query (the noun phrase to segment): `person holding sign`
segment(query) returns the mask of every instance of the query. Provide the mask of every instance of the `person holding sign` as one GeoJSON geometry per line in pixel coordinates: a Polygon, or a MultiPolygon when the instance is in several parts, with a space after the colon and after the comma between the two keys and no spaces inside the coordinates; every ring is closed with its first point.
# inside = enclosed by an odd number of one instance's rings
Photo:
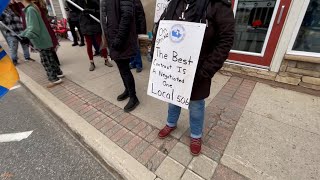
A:
{"type": "Polygon", "coordinates": [[[132,74],[129,66],[131,57],[135,57],[137,49],[137,40],[138,38],[136,30],[135,17],[135,0],[101,0],[100,5],[102,9],[100,17],[103,29],[107,37],[108,42],[110,50],[110,56],[116,63],[120,72],[121,77],[125,88],[124,92],[117,97],[117,101],[123,101],[130,97],[128,104],[124,108],[124,112],[129,112],[135,109],[140,103],[136,95],[135,84],[134,78],[132,74]]]}
{"type": "MultiPolygon", "coordinates": [[[[226,0],[173,0],[169,3],[168,7],[162,15],[160,20],[174,20],[191,22],[196,23],[206,23],[206,28],[203,40],[199,58],[192,89],[190,102],[188,102],[190,117],[191,140],[190,147],[191,153],[196,156],[200,154],[202,141],[201,141],[204,123],[205,105],[205,99],[210,95],[211,80],[216,72],[222,67],[224,62],[227,58],[233,44],[235,21],[230,1],[226,0]]],[[[169,104],[167,123],[165,127],[159,132],[158,137],[162,139],[170,135],[170,133],[176,129],[181,110],[180,106],[169,104]]],[[[183,60],[177,57],[182,55],[174,51],[172,61],[184,64],[189,64],[192,66],[191,58],[183,60]]],[[[172,31],[172,36],[179,38],[182,34],[178,27],[176,31],[172,31]]],[[[158,48],[154,52],[157,57],[162,55],[158,48]]],[[[156,32],[158,32],[158,27],[156,26],[156,32]]],[[[161,64],[162,68],[165,65],[161,64]]],[[[178,78],[174,77],[176,81],[178,78]]]]}

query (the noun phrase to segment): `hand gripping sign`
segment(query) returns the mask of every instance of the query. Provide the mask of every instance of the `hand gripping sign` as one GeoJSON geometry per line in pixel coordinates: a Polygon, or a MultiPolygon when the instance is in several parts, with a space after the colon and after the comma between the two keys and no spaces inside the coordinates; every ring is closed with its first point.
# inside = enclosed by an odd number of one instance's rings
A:
{"type": "Polygon", "coordinates": [[[150,75],[148,89],[148,95],[169,103],[188,109],[190,100],[193,83],[202,45],[206,25],[204,24],[179,21],[169,21],[165,20],[160,22],[155,43],[155,46],[152,64],[150,71],[150,75]]]}

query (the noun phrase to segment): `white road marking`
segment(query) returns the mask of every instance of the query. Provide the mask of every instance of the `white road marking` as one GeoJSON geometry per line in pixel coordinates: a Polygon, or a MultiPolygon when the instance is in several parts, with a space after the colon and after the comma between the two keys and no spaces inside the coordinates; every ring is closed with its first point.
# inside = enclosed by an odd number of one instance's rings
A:
{"type": "Polygon", "coordinates": [[[21,87],[21,85],[17,85],[11,88],[10,87],[10,91],[17,89],[21,87]]]}
{"type": "Polygon", "coordinates": [[[7,142],[20,141],[27,138],[31,135],[33,131],[27,131],[25,132],[16,133],[4,134],[0,134],[0,143],[3,142],[7,142]]]}

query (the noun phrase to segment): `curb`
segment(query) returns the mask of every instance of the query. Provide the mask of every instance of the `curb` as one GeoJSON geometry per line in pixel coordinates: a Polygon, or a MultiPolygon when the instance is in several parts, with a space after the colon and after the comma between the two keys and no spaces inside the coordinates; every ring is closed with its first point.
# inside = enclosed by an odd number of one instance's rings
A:
{"type": "Polygon", "coordinates": [[[108,165],[116,170],[124,179],[133,180],[153,180],[157,178],[155,174],[150,171],[130,155],[109,139],[87,122],[83,118],[77,114],[63,103],[44,88],[38,84],[28,76],[20,70],[18,70],[20,77],[20,82],[25,86],[56,115],[76,134],[80,136],[80,139],[101,157],[108,165]]]}

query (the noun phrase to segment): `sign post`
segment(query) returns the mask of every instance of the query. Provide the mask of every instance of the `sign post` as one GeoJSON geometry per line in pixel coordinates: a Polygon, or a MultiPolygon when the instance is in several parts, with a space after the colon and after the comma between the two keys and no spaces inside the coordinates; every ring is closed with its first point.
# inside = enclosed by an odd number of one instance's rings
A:
{"type": "Polygon", "coordinates": [[[195,75],[202,45],[202,43],[206,26],[205,24],[177,21],[160,21],[160,23],[155,43],[155,46],[152,64],[150,71],[150,75],[148,89],[148,95],[169,103],[174,104],[183,108],[188,109],[195,75]]]}

